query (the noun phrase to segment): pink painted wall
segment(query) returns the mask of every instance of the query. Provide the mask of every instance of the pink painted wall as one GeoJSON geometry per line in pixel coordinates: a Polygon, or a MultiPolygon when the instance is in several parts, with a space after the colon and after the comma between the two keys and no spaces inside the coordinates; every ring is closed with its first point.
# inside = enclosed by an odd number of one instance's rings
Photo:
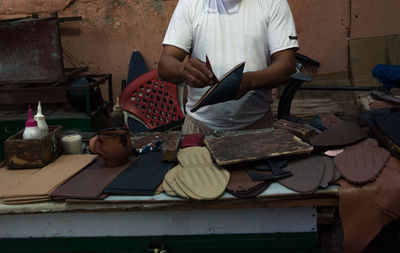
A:
{"type": "Polygon", "coordinates": [[[319,69],[319,73],[345,71],[347,68],[347,60],[348,56],[347,47],[347,38],[350,24],[349,19],[349,0],[326,0],[322,1],[318,0],[288,0],[295,20],[299,39],[300,47],[299,53],[306,55],[315,60],[319,61],[321,65],[319,69]]]}
{"type": "Polygon", "coordinates": [[[361,38],[381,36],[396,34],[400,34],[400,0],[352,0],[351,19],[351,38],[361,38]]]}
{"type": "MultiPolygon", "coordinates": [[[[141,51],[149,68],[155,69],[162,50],[161,43],[170,18],[178,0],[74,0],[2,0],[0,4],[0,18],[18,17],[34,12],[43,13],[59,11],[59,16],[82,16],[83,20],[79,22],[69,22],[60,24],[62,35],[62,45],[72,55],[93,71],[113,74],[114,90],[114,96],[119,95],[121,80],[126,79],[130,55],[134,49],[141,51]]],[[[301,48],[299,52],[321,62],[319,73],[341,72],[348,70],[348,39],[353,38],[379,36],[400,33],[400,0],[288,0],[296,22],[301,48]]]]}

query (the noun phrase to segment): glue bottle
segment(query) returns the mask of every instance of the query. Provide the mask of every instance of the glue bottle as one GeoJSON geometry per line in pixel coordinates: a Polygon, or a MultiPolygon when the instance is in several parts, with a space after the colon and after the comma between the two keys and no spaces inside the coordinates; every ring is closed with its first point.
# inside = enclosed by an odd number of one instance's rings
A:
{"type": "Polygon", "coordinates": [[[124,125],[124,115],[122,111],[122,108],[119,103],[119,97],[117,97],[117,99],[116,103],[113,107],[113,109],[109,116],[109,127],[123,127],[124,125]]]}
{"type": "Polygon", "coordinates": [[[42,135],[41,136],[41,131],[37,124],[37,122],[33,119],[32,115],[32,111],[29,105],[28,114],[28,119],[25,123],[25,128],[23,134],[23,139],[26,140],[41,139],[42,135]]]}
{"type": "Polygon", "coordinates": [[[45,117],[42,113],[41,102],[39,101],[37,109],[37,113],[34,117],[34,118],[37,122],[37,124],[40,130],[41,130],[41,134],[42,138],[43,138],[48,135],[49,131],[49,129],[45,119],[45,117]]]}

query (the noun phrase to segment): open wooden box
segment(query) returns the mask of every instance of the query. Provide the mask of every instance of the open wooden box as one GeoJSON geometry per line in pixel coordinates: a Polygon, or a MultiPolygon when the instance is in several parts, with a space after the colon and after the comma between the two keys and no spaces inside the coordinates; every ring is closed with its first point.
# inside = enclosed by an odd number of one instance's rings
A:
{"type": "Polygon", "coordinates": [[[62,126],[49,126],[49,134],[45,137],[39,140],[22,140],[23,130],[12,136],[7,139],[4,144],[5,148],[6,160],[7,165],[9,169],[40,168],[48,164],[58,158],[63,152],[61,142],[61,138],[62,126]]]}

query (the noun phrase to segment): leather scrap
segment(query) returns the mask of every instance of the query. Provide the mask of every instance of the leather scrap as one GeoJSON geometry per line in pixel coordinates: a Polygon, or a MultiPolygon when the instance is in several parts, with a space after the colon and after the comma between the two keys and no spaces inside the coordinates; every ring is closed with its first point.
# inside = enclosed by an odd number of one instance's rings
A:
{"type": "Polygon", "coordinates": [[[253,181],[247,172],[244,168],[240,168],[238,169],[233,169],[229,170],[230,174],[230,178],[228,183],[226,187],[226,189],[232,192],[242,191],[246,191],[257,186],[261,184],[262,182],[253,181]]]}
{"type": "Polygon", "coordinates": [[[90,165],[78,174],[73,177],[65,183],[60,186],[50,193],[51,198],[61,199],[71,198],[80,199],[99,199],[103,195],[103,191],[106,186],[110,183],[120,174],[133,163],[137,160],[135,156],[130,157],[128,162],[122,165],[111,167],[106,166],[103,160],[99,159],[90,165]]]}
{"type": "Polygon", "coordinates": [[[395,157],[391,157],[388,162],[380,177],[380,178],[384,179],[385,183],[380,188],[375,201],[375,206],[379,209],[386,214],[390,216],[394,219],[400,219],[400,199],[399,195],[400,193],[400,162],[395,157]]]}
{"type": "Polygon", "coordinates": [[[165,162],[161,162],[161,152],[149,152],[139,156],[138,160],[130,166],[107,186],[104,190],[105,193],[111,194],[134,195],[153,195],[158,186],[162,183],[165,175],[173,165],[173,163],[165,162]]]}
{"type": "Polygon", "coordinates": [[[180,144],[180,148],[185,148],[195,146],[203,146],[203,142],[204,136],[203,134],[189,134],[185,136],[184,136],[180,144]]]}
{"type": "Polygon", "coordinates": [[[323,177],[319,185],[321,187],[325,188],[334,180],[335,166],[335,165],[332,159],[327,157],[321,156],[322,157],[317,157],[323,162],[324,166],[324,172],[323,177]]]}
{"type": "Polygon", "coordinates": [[[227,188],[226,191],[227,192],[236,197],[241,198],[252,198],[257,196],[263,192],[268,189],[272,182],[260,182],[259,184],[254,187],[251,188],[243,191],[233,191],[227,188]]]}
{"type": "Polygon", "coordinates": [[[301,193],[311,193],[315,191],[321,183],[325,170],[325,166],[320,157],[312,156],[306,158],[288,163],[285,168],[285,170],[291,172],[293,176],[278,180],[280,184],[288,188],[301,193]]]}
{"type": "Polygon", "coordinates": [[[367,137],[367,135],[364,130],[360,128],[357,124],[350,122],[342,122],[337,124],[333,127],[329,128],[311,139],[311,144],[315,146],[323,147],[342,146],[348,145],[354,143],[363,139],[367,137]]]}
{"type": "Polygon", "coordinates": [[[266,164],[253,167],[255,168],[253,169],[247,169],[247,172],[250,176],[253,181],[272,181],[292,176],[292,173],[281,169],[282,167],[286,166],[287,162],[286,160],[283,160],[275,162],[271,160],[266,160],[266,164]]]}
{"type": "Polygon", "coordinates": [[[370,147],[368,148],[353,148],[347,149],[343,152],[334,158],[335,163],[338,169],[346,180],[352,183],[359,184],[364,184],[374,180],[379,173],[380,173],[391,154],[385,149],[378,147],[370,147]]]}
{"type": "Polygon", "coordinates": [[[341,185],[342,192],[339,201],[339,212],[344,234],[344,246],[345,252],[362,252],[363,250],[379,232],[381,228],[394,219],[377,208],[376,208],[374,204],[379,190],[386,181],[386,176],[385,169],[380,176],[374,181],[361,187],[352,184],[342,179],[337,182],[341,185]],[[384,178],[380,178],[383,174],[384,178]]]}

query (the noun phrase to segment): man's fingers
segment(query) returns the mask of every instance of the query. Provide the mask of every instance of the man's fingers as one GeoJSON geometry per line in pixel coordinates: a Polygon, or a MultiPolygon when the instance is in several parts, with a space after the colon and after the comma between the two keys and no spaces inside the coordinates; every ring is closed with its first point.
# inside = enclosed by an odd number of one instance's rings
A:
{"type": "Polygon", "coordinates": [[[213,77],[213,75],[211,71],[206,67],[206,63],[199,60],[195,58],[192,58],[189,60],[192,66],[193,66],[209,79],[212,79],[213,77]]]}
{"type": "Polygon", "coordinates": [[[211,71],[206,68],[205,63],[197,59],[193,58],[189,58],[187,61],[185,58],[184,73],[184,80],[191,86],[199,88],[207,86],[212,84],[212,79],[213,75],[212,75],[211,71]]]}

